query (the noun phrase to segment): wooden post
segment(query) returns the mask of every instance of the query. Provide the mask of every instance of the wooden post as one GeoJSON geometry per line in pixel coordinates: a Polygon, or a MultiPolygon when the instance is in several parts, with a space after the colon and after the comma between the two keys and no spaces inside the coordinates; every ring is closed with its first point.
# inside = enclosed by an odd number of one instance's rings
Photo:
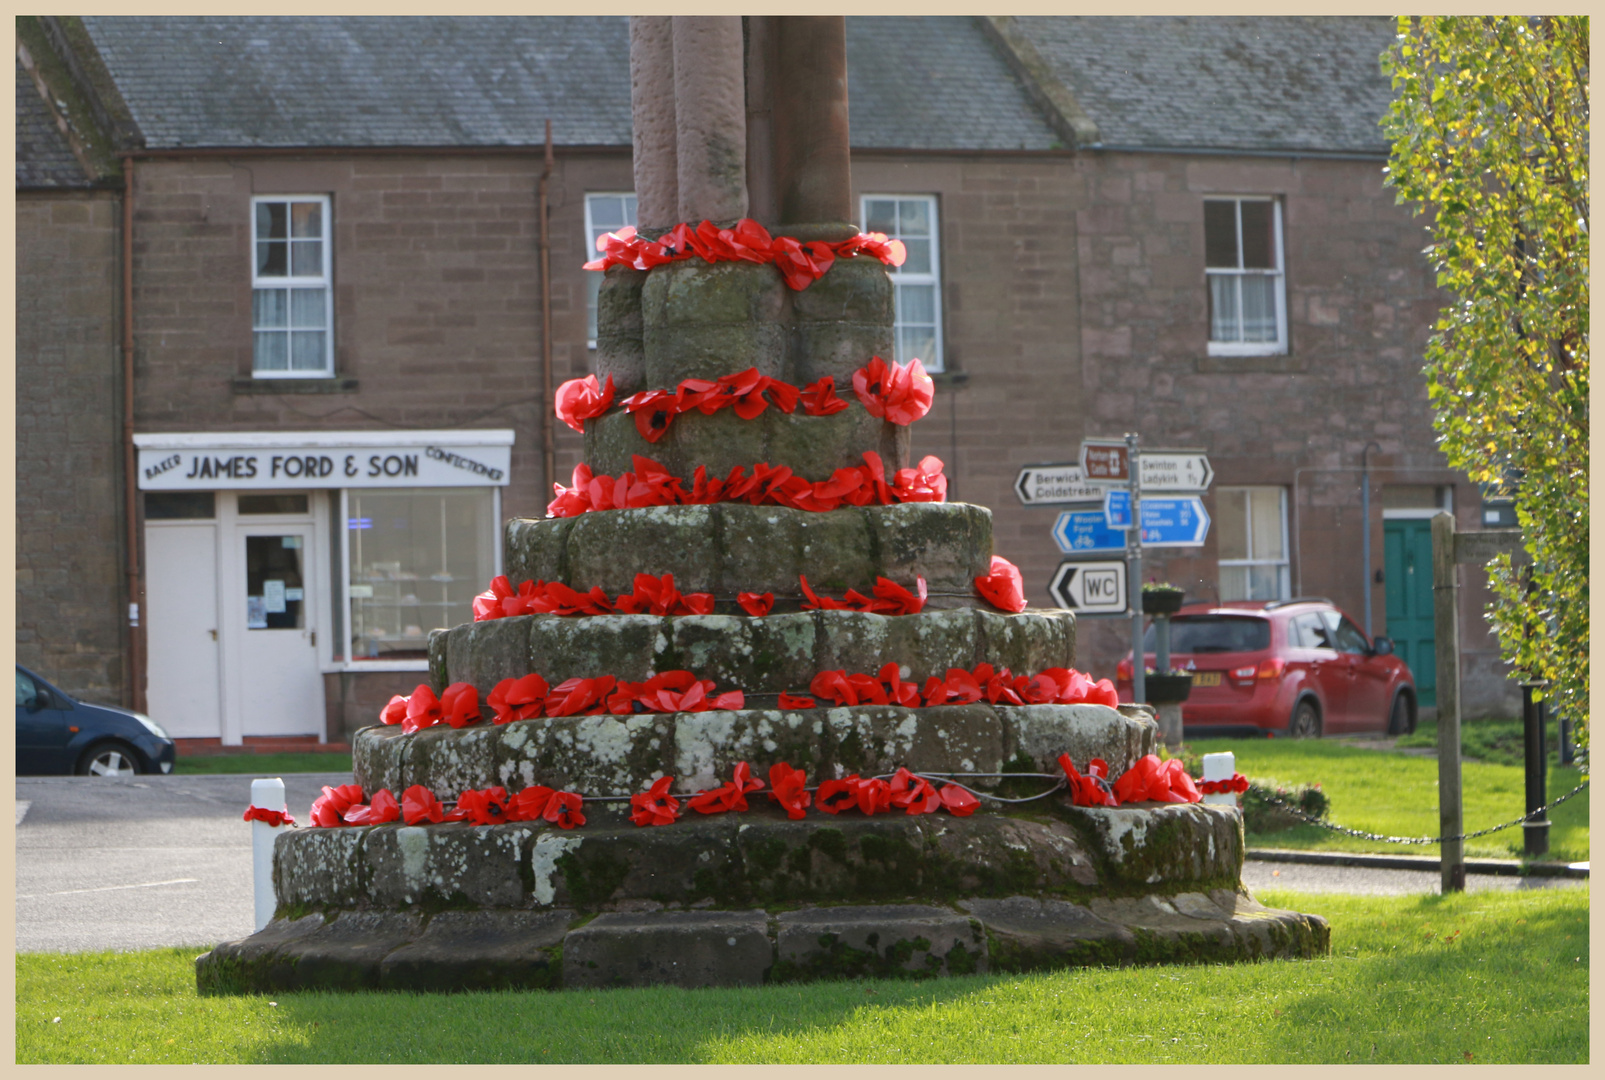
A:
{"type": "MultiPolygon", "coordinates": [[[[1458,836],[1463,832],[1460,712],[1460,648],[1458,619],[1455,520],[1449,512],[1441,512],[1432,518],[1433,583],[1434,599],[1440,836],[1458,836]]],[[[1457,839],[1441,842],[1441,890],[1444,894],[1465,890],[1464,841],[1457,839]]]]}

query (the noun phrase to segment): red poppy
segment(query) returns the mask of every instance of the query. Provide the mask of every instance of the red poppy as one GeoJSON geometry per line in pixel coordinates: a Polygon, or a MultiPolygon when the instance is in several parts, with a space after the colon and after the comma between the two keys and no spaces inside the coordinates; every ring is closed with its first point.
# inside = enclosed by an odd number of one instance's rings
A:
{"type": "Polygon", "coordinates": [[[313,826],[322,827],[332,827],[345,824],[343,817],[345,811],[363,800],[363,791],[359,785],[350,784],[334,787],[326,786],[322,787],[322,795],[312,803],[309,817],[313,826]]]}
{"type": "Polygon", "coordinates": [[[860,777],[856,773],[842,779],[834,779],[822,781],[815,795],[814,805],[820,810],[833,815],[857,806],[858,801],[857,792],[860,777]]]}
{"type": "Polygon", "coordinates": [[[405,790],[401,802],[402,819],[406,825],[415,826],[424,822],[439,823],[445,819],[445,812],[437,797],[426,787],[415,784],[405,790]]]}
{"type": "Polygon", "coordinates": [[[294,825],[296,820],[286,811],[279,811],[251,806],[244,812],[243,821],[263,821],[271,826],[294,825]]]}
{"type": "Polygon", "coordinates": [[[673,780],[673,776],[663,776],[653,783],[648,791],[631,796],[631,819],[637,826],[669,825],[679,818],[680,801],[668,792],[673,780]]]}
{"type": "Polygon", "coordinates": [[[770,799],[779,803],[786,811],[789,819],[796,820],[805,818],[805,808],[811,803],[811,794],[805,790],[806,774],[801,770],[794,769],[784,762],[777,762],[769,769],[770,799]]]}
{"type": "Polygon", "coordinates": [[[765,785],[762,780],[751,777],[749,764],[743,760],[734,766],[732,780],[721,787],[700,792],[687,801],[689,808],[704,814],[748,810],[745,794],[762,789],[765,785]]]}
{"type": "Polygon", "coordinates": [[[883,577],[878,577],[873,591],[874,595],[880,599],[882,603],[871,606],[873,610],[890,615],[901,615],[916,614],[922,611],[928,595],[927,585],[923,576],[916,576],[917,596],[902,586],[883,577]]]}
{"type": "Polygon", "coordinates": [[[1235,772],[1230,779],[1213,781],[1209,780],[1201,780],[1196,782],[1197,788],[1201,795],[1232,793],[1239,793],[1247,790],[1248,784],[1247,778],[1241,774],[1235,772]]]}
{"type": "Polygon", "coordinates": [[[928,414],[934,399],[934,383],[917,357],[905,365],[894,363],[890,365],[876,355],[866,366],[853,374],[853,385],[857,397],[871,415],[905,427],[928,414]]]}
{"type": "Polygon", "coordinates": [[[392,794],[386,789],[381,789],[374,794],[369,805],[354,805],[345,810],[342,816],[345,822],[352,825],[377,825],[397,820],[400,816],[400,807],[392,794]]]}
{"type": "Polygon", "coordinates": [[[545,820],[558,825],[565,830],[584,825],[586,820],[581,810],[582,797],[574,793],[557,791],[553,793],[547,803],[542,815],[545,820]]]}
{"type": "Polygon", "coordinates": [[[1114,783],[1113,792],[1121,803],[1148,801],[1183,803],[1198,802],[1201,796],[1179,759],[1171,759],[1162,763],[1156,755],[1150,754],[1141,758],[1114,783]]]}
{"type": "Polygon", "coordinates": [[[490,825],[503,824],[510,820],[508,816],[509,797],[504,787],[494,786],[480,790],[465,790],[458,796],[457,809],[464,812],[468,821],[475,825],[490,825]]]}
{"type": "Polygon", "coordinates": [[[750,615],[760,617],[768,615],[772,609],[775,595],[771,592],[760,594],[749,592],[739,592],[737,596],[737,604],[750,615]]]}
{"type": "Polygon", "coordinates": [[[906,248],[901,240],[889,239],[883,233],[860,233],[852,238],[834,245],[835,250],[840,257],[849,257],[860,254],[872,255],[884,263],[895,267],[903,265],[906,258],[906,248]]]}
{"type": "Polygon", "coordinates": [[[408,698],[401,695],[394,695],[382,710],[380,716],[382,722],[387,725],[401,724],[406,719],[408,698]]]}
{"type": "Polygon", "coordinates": [[[826,272],[834,262],[835,256],[829,245],[819,241],[803,243],[788,237],[776,237],[771,248],[774,254],[774,263],[788,286],[795,291],[805,289],[826,272]]]}
{"type": "Polygon", "coordinates": [[[947,783],[938,792],[942,806],[955,816],[964,817],[972,815],[980,804],[979,799],[967,789],[955,783],[947,783]]]}
{"type": "Polygon", "coordinates": [[[778,707],[782,709],[810,709],[816,707],[816,701],[810,697],[790,694],[782,691],[779,695],[778,707]]]}
{"type": "Polygon", "coordinates": [[[582,714],[598,714],[604,710],[603,703],[613,689],[617,681],[616,677],[607,675],[590,679],[571,678],[551,689],[546,700],[546,717],[556,718],[582,714]]]}
{"type": "Polygon", "coordinates": [[[481,719],[479,700],[477,689],[471,683],[459,682],[448,685],[440,696],[440,705],[444,721],[454,728],[461,728],[477,722],[481,719]]]}
{"type": "Polygon", "coordinates": [[[576,516],[591,509],[589,491],[593,476],[589,467],[582,462],[575,466],[572,478],[572,487],[566,488],[554,481],[553,486],[555,497],[547,506],[547,516],[552,517],[563,517],[576,516]]]}
{"type": "Polygon", "coordinates": [[[1087,774],[1083,775],[1074,766],[1068,754],[1061,754],[1057,760],[1067,779],[1073,805],[1117,807],[1118,801],[1107,779],[1108,764],[1101,757],[1089,760],[1087,774]]]}
{"type": "Polygon", "coordinates": [[[508,821],[537,821],[542,819],[555,789],[540,785],[533,785],[525,788],[516,795],[511,797],[506,806],[506,815],[508,821]]]}
{"type": "Polygon", "coordinates": [[[915,776],[905,768],[899,768],[889,783],[890,799],[891,806],[905,809],[907,814],[914,815],[934,812],[943,802],[932,784],[922,777],[915,776]]]}
{"type": "Polygon", "coordinates": [[[945,502],[947,489],[947,479],[943,473],[943,464],[939,458],[927,454],[916,467],[897,470],[893,477],[892,490],[899,502],[945,502]]]}
{"type": "Polygon", "coordinates": [[[1023,591],[1023,577],[1016,566],[1000,556],[994,555],[991,560],[989,575],[975,579],[976,588],[980,595],[990,603],[1004,611],[1016,613],[1024,610],[1026,606],[1023,591]]]}
{"type": "Polygon", "coordinates": [[[597,377],[593,374],[580,379],[572,379],[562,383],[555,396],[555,415],[576,431],[583,433],[585,420],[603,415],[613,403],[615,389],[610,373],[606,378],[605,387],[598,387],[597,377]]]}
{"type": "Polygon", "coordinates": [[[487,698],[487,702],[495,714],[493,723],[504,724],[512,721],[539,717],[544,709],[549,693],[548,683],[538,674],[533,673],[518,679],[504,679],[495,686],[487,698]]]}
{"type": "Polygon", "coordinates": [[[801,391],[800,397],[806,416],[828,416],[848,408],[848,403],[837,395],[833,379],[826,375],[801,391]]]}
{"type": "Polygon", "coordinates": [[[440,722],[443,716],[441,703],[427,684],[420,684],[407,699],[407,712],[402,724],[402,733],[407,734],[435,725],[440,722]]]}
{"type": "Polygon", "coordinates": [[[891,808],[891,788],[887,781],[880,779],[860,780],[857,789],[857,797],[859,809],[868,816],[891,808]]]}
{"type": "Polygon", "coordinates": [[[638,431],[645,440],[655,443],[663,436],[679,411],[675,395],[663,390],[651,390],[634,394],[624,400],[623,404],[632,414],[638,431]]]}

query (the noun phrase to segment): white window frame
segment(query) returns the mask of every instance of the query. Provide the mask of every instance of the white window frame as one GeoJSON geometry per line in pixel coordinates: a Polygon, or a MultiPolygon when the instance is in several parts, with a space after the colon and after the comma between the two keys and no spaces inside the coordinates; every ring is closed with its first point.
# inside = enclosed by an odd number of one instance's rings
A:
{"type": "Polygon", "coordinates": [[[1224,513],[1219,497],[1227,492],[1241,491],[1246,493],[1258,490],[1272,489],[1278,492],[1278,508],[1280,523],[1282,558],[1256,558],[1252,549],[1254,533],[1252,517],[1253,498],[1245,497],[1245,509],[1249,519],[1245,521],[1245,538],[1249,548],[1249,557],[1241,559],[1218,558],[1218,568],[1241,567],[1250,570],[1255,567],[1273,566],[1278,568],[1278,596],[1272,599],[1285,600],[1291,598],[1287,489],[1279,485],[1231,485],[1217,488],[1216,515],[1224,513]]]}
{"type": "MultiPolygon", "coordinates": [[[[1207,342],[1208,355],[1230,357],[1283,355],[1287,353],[1288,327],[1287,322],[1286,286],[1281,200],[1276,196],[1211,194],[1203,197],[1205,202],[1233,202],[1236,206],[1238,269],[1208,267],[1206,254],[1205,282],[1207,311],[1209,279],[1216,276],[1231,276],[1239,279],[1250,276],[1270,276],[1274,278],[1274,298],[1278,338],[1273,342],[1218,341],[1211,339],[1207,342]],[[1269,270],[1242,268],[1243,255],[1241,208],[1243,202],[1264,202],[1272,205],[1272,244],[1275,268],[1269,270]]],[[[1241,333],[1241,291],[1238,287],[1238,325],[1241,333]]],[[[1213,332],[1210,326],[1205,333],[1213,332]]]]}
{"type": "MultiPolygon", "coordinates": [[[[635,191],[598,191],[584,193],[584,212],[586,243],[586,253],[584,261],[590,261],[599,256],[594,245],[599,236],[593,213],[594,200],[604,198],[620,198],[637,200],[635,191]]],[[[588,278],[595,277],[586,283],[587,347],[594,350],[597,346],[596,333],[598,314],[598,292],[600,285],[600,275],[593,271],[586,271],[588,278]]],[[[636,220],[625,224],[638,224],[638,210],[633,216],[636,220]]]]}
{"type": "MultiPolygon", "coordinates": [[[[932,285],[933,291],[935,356],[919,358],[928,372],[939,373],[945,370],[945,351],[940,249],[940,224],[938,198],[931,194],[906,194],[878,192],[862,194],[860,201],[860,229],[868,229],[868,203],[873,200],[919,201],[926,204],[930,224],[931,264],[929,273],[912,273],[904,267],[887,267],[894,286],[902,285],[932,285]]],[[[901,305],[895,307],[893,334],[894,338],[894,356],[903,324],[901,305]]],[[[895,234],[889,234],[890,238],[903,239],[895,234]]],[[[907,362],[906,358],[899,357],[900,362],[907,362]]]]}
{"type": "Polygon", "coordinates": [[[250,205],[250,255],[252,298],[252,377],[263,379],[285,379],[332,378],[334,374],[334,343],[332,265],[332,199],[326,195],[294,194],[252,195],[250,205]],[[322,370],[258,370],[255,365],[255,348],[256,336],[254,295],[257,289],[287,289],[322,287],[325,299],[324,329],[325,335],[324,366],[322,370]],[[322,262],[321,273],[316,276],[301,275],[261,276],[258,272],[257,206],[266,203],[288,203],[315,202],[320,204],[323,233],[321,241],[322,262]]]}

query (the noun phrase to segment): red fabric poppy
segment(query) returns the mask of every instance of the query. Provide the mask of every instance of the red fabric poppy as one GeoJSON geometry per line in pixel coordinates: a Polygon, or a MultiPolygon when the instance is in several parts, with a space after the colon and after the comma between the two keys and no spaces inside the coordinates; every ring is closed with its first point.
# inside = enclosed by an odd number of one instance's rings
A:
{"type": "Polygon", "coordinates": [[[819,810],[834,815],[858,805],[857,791],[860,778],[856,773],[842,779],[834,779],[822,781],[815,794],[814,804],[819,810]]]}
{"type": "Polygon", "coordinates": [[[540,785],[533,785],[527,787],[509,799],[506,805],[506,816],[508,821],[537,821],[542,819],[555,789],[540,785]]]}
{"type": "Polygon", "coordinates": [[[550,517],[564,517],[575,516],[591,509],[589,493],[593,475],[589,467],[582,462],[575,466],[572,478],[572,487],[566,488],[554,481],[553,486],[555,497],[548,505],[546,514],[550,517]]]}
{"type": "Polygon", "coordinates": [[[790,694],[782,691],[779,695],[778,707],[782,709],[810,709],[816,707],[816,701],[810,697],[790,694]]]}
{"type": "Polygon", "coordinates": [[[603,415],[612,405],[615,393],[613,381],[610,373],[606,378],[605,387],[598,387],[597,377],[593,374],[580,379],[572,379],[562,383],[555,396],[555,415],[576,431],[583,433],[585,420],[603,415]]]}
{"type": "Polygon", "coordinates": [[[584,825],[586,820],[581,810],[582,797],[576,793],[558,791],[553,793],[547,803],[542,815],[543,819],[566,830],[584,825]]]}
{"type": "Polygon", "coordinates": [[[316,827],[333,827],[345,824],[343,817],[344,811],[362,802],[363,794],[360,785],[350,784],[334,787],[326,786],[322,787],[322,795],[312,803],[309,816],[312,825],[316,827]]]}
{"type": "Polygon", "coordinates": [[[487,698],[487,703],[495,713],[493,723],[504,724],[515,720],[532,719],[542,715],[549,692],[548,683],[538,674],[533,673],[518,679],[504,679],[495,686],[487,698]]]}
{"type": "Polygon", "coordinates": [[[598,714],[604,711],[604,703],[618,681],[615,676],[607,675],[590,679],[570,678],[552,689],[547,697],[545,715],[552,718],[584,714],[598,714]]]}
{"type": "Polygon", "coordinates": [[[834,245],[835,252],[841,257],[850,257],[860,254],[872,255],[885,264],[896,267],[903,265],[906,258],[906,248],[901,240],[889,239],[883,233],[860,233],[852,238],[834,245]]]}
{"type": "Polygon", "coordinates": [[[734,766],[732,780],[718,788],[697,793],[687,802],[690,808],[704,814],[718,813],[732,810],[745,811],[749,808],[744,795],[762,789],[765,785],[763,781],[751,776],[749,763],[741,761],[734,766]]]}
{"type": "Polygon", "coordinates": [[[806,783],[805,771],[794,769],[784,762],[777,762],[769,769],[770,799],[779,803],[786,811],[789,819],[796,820],[805,818],[805,808],[810,805],[812,795],[805,789],[806,783]]]}
{"type": "Polygon", "coordinates": [[[801,390],[800,397],[806,416],[825,416],[832,415],[849,407],[848,403],[837,396],[833,378],[825,376],[801,390]]]}
{"type": "Polygon", "coordinates": [[[1016,566],[1000,556],[994,555],[991,560],[990,572],[987,576],[975,578],[975,583],[978,593],[991,604],[1006,612],[1019,612],[1025,610],[1026,604],[1023,592],[1023,577],[1016,566]]]}
{"type": "Polygon", "coordinates": [[[402,724],[402,733],[407,734],[432,726],[440,722],[443,716],[441,703],[427,684],[420,684],[407,699],[407,712],[402,724]]]}
{"type": "Polygon", "coordinates": [[[771,247],[775,265],[779,269],[786,284],[795,291],[803,290],[828,271],[836,256],[828,244],[818,241],[803,243],[788,237],[776,237],[771,247]]]}
{"type": "Polygon", "coordinates": [[[948,783],[941,788],[938,793],[942,806],[955,816],[964,817],[971,816],[981,803],[973,793],[958,784],[948,783]]]}
{"type": "Polygon", "coordinates": [[[271,810],[254,806],[249,806],[244,813],[243,821],[262,821],[272,826],[295,825],[295,819],[286,811],[271,810]]]}
{"type": "Polygon", "coordinates": [[[773,608],[774,594],[770,592],[759,594],[748,592],[739,592],[737,596],[737,603],[749,615],[760,617],[768,615],[773,608]]]}
{"type": "Polygon", "coordinates": [[[908,816],[934,812],[941,804],[941,798],[932,784],[923,778],[914,775],[905,768],[899,768],[889,783],[890,799],[891,806],[905,809],[908,816]]]}
{"type": "Polygon", "coordinates": [[[945,502],[948,482],[943,472],[943,463],[933,455],[926,455],[919,463],[917,467],[898,469],[893,477],[892,490],[899,502],[945,502]]]}
{"type": "Polygon", "coordinates": [[[1171,759],[1162,763],[1156,755],[1150,754],[1141,758],[1114,783],[1112,790],[1121,803],[1148,801],[1183,803],[1197,802],[1202,797],[1179,759],[1171,759]]]}
{"type": "Polygon", "coordinates": [[[878,577],[872,593],[882,601],[871,609],[887,615],[906,615],[919,613],[923,610],[928,594],[927,584],[923,576],[916,576],[917,595],[898,584],[884,577],[878,577]]]}
{"type": "Polygon", "coordinates": [[[859,809],[868,816],[891,809],[891,788],[887,781],[882,779],[868,779],[860,781],[857,787],[857,797],[859,809]]]}
{"type": "Polygon", "coordinates": [[[345,822],[352,825],[377,825],[397,820],[400,816],[400,807],[392,794],[386,789],[381,789],[374,794],[369,805],[354,805],[345,810],[342,816],[345,822]]]}
{"type": "Polygon", "coordinates": [[[414,784],[405,790],[401,800],[401,815],[405,825],[416,826],[425,822],[439,823],[445,819],[444,809],[436,796],[426,787],[414,784]]]}
{"type": "Polygon", "coordinates": [[[668,792],[673,780],[673,776],[664,776],[654,782],[648,791],[631,796],[631,820],[638,826],[669,825],[679,818],[680,801],[668,792]]]}
{"type": "Polygon", "coordinates": [[[921,703],[919,691],[915,684],[902,682],[900,675],[900,665],[894,661],[888,663],[879,671],[876,681],[885,689],[886,703],[908,707],[918,707],[921,703]]]}
{"type": "Polygon", "coordinates": [[[442,693],[439,700],[443,720],[454,728],[461,728],[477,722],[481,719],[479,700],[477,689],[471,683],[459,682],[448,685],[442,693]]]}
{"type": "Polygon", "coordinates": [[[504,787],[494,786],[485,789],[462,791],[457,800],[457,809],[464,812],[468,821],[475,825],[490,825],[503,824],[510,820],[508,816],[509,797],[504,787]]]}
{"type": "Polygon", "coordinates": [[[649,442],[655,443],[666,433],[679,410],[676,396],[672,393],[660,390],[638,392],[625,399],[623,403],[627,410],[632,413],[638,432],[649,442]]]}
{"type": "Polygon", "coordinates": [[[1074,766],[1068,754],[1061,754],[1057,760],[1067,779],[1073,805],[1116,807],[1119,803],[1107,779],[1108,764],[1100,757],[1089,760],[1087,774],[1083,775],[1074,766]]]}
{"type": "Polygon", "coordinates": [[[905,427],[928,414],[934,399],[934,383],[917,358],[906,365],[894,363],[890,365],[876,355],[867,365],[853,374],[853,388],[859,400],[871,415],[905,427]]]}
{"type": "Polygon", "coordinates": [[[1248,786],[1248,779],[1242,774],[1234,772],[1233,776],[1229,779],[1216,781],[1206,780],[1196,781],[1196,786],[1201,795],[1232,793],[1240,793],[1246,791],[1248,786]]]}
{"type": "Polygon", "coordinates": [[[394,695],[382,710],[380,716],[381,721],[387,725],[401,724],[406,719],[408,698],[401,695],[394,695]]]}

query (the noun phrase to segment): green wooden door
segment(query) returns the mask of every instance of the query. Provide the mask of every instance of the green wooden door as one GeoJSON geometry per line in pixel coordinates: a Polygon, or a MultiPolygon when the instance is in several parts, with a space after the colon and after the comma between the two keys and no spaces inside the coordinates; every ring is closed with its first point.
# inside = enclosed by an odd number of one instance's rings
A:
{"type": "Polygon", "coordinates": [[[1435,706],[1435,668],[1431,530],[1430,519],[1384,520],[1384,558],[1387,635],[1393,640],[1396,654],[1408,665],[1414,678],[1420,706],[1435,706]]]}

